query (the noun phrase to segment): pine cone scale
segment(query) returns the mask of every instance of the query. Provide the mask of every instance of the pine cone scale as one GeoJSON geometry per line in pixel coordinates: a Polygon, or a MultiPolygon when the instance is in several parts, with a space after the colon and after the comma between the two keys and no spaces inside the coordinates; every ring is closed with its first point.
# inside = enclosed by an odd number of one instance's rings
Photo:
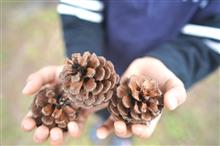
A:
{"type": "Polygon", "coordinates": [[[144,76],[135,76],[135,75],[120,81],[122,82],[120,84],[117,88],[117,96],[113,96],[111,100],[110,101],[108,108],[112,115],[115,119],[121,119],[125,121],[126,123],[135,124],[147,124],[161,113],[163,108],[163,96],[156,81],[155,81],[144,76]]]}
{"type": "Polygon", "coordinates": [[[110,91],[116,90],[115,89],[118,80],[117,79],[119,78],[114,69],[114,67],[112,63],[104,58],[93,53],[86,52],[82,55],[77,53],[72,55],[72,57],[66,61],[63,70],[60,75],[60,78],[62,83],[64,87],[65,92],[70,94],[70,97],[74,98],[78,98],[71,101],[73,101],[78,105],[84,108],[89,108],[92,106],[98,106],[98,105],[109,101],[113,95],[110,91]],[[81,95],[83,94],[85,96],[74,96],[77,95],[81,95]],[[74,78],[72,80],[68,79],[70,78],[74,78]],[[102,99],[97,99],[100,98],[102,99]]]}
{"type": "Polygon", "coordinates": [[[53,124],[54,120],[55,119],[49,116],[43,116],[41,119],[44,124],[48,126],[53,124]]]}
{"type": "Polygon", "coordinates": [[[66,94],[67,93],[64,93],[60,86],[61,85],[57,85],[53,87],[51,86],[47,86],[42,89],[41,90],[35,97],[33,104],[32,102],[32,107],[33,117],[35,120],[38,127],[42,124],[46,125],[48,128],[59,127],[63,129],[64,130],[66,130],[69,119],[72,121],[77,119],[76,112],[77,110],[71,105],[69,105],[70,101],[66,94]],[[42,106],[37,106],[40,102],[42,106]]]}
{"type": "Polygon", "coordinates": [[[103,91],[104,85],[102,83],[98,82],[96,87],[92,92],[94,96],[95,94],[95,96],[99,94],[100,92],[101,94],[102,89],[103,91]]]}
{"type": "Polygon", "coordinates": [[[131,107],[131,103],[130,98],[129,96],[125,96],[123,97],[122,98],[122,103],[126,108],[130,108],[131,107]]]}
{"type": "Polygon", "coordinates": [[[52,105],[50,104],[48,104],[44,107],[43,107],[41,111],[43,115],[48,116],[52,114],[52,105]]]}
{"type": "MultiPolygon", "coordinates": [[[[94,53],[85,52],[84,54],[76,53],[72,54],[71,58],[66,58],[64,66],[59,76],[60,81],[57,85],[49,86],[45,86],[36,94],[31,108],[33,115],[35,121],[37,126],[44,125],[50,129],[54,127],[60,127],[63,131],[67,131],[67,126],[70,121],[78,120],[81,111],[85,109],[89,109],[100,106],[105,105],[111,100],[115,102],[111,109],[116,113],[120,111],[125,118],[129,115],[129,108],[125,113],[125,109],[121,101],[118,105],[117,100],[112,100],[112,97],[116,95],[115,91],[119,81],[119,76],[116,72],[112,63],[101,56],[98,56],[94,53]],[[118,111],[117,105],[121,107],[118,111]]],[[[121,115],[117,113],[119,119],[123,119],[121,115]]],[[[123,101],[128,105],[127,101],[123,101]]]]}

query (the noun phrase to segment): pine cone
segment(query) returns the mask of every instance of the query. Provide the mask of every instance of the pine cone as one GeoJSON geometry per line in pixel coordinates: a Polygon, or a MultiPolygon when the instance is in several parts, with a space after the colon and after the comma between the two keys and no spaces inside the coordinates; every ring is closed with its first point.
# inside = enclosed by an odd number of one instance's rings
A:
{"type": "Polygon", "coordinates": [[[89,108],[103,104],[108,102],[113,95],[113,92],[115,89],[117,83],[118,85],[119,77],[116,73],[113,65],[111,62],[100,56],[96,56],[96,54],[92,54],[88,52],[86,52],[82,55],[78,53],[72,54],[72,55],[71,59],[67,59],[65,63],[64,68],[60,75],[61,80],[65,91],[66,92],[70,95],[73,102],[80,107],[88,109],[89,108]]]}
{"type": "Polygon", "coordinates": [[[62,90],[60,85],[55,85],[57,86],[46,86],[39,91],[36,95],[32,104],[31,110],[32,108],[33,118],[35,119],[37,126],[44,125],[46,125],[48,128],[59,127],[65,131],[67,130],[67,125],[69,121],[72,121],[77,119],[77,110],[73,104],[62,90]]]}
{"type": "Polygon", "coordinates": [[[163,98],[162,93],[159,88],[157,82],[144,76],[136,76],[134,75],[129,78],[122,80],[120,84],[117,88],[117,96],[113,96],[110,102],[109,101],[108,109],[116,121],[117,120],[122,120],[129,124],[129,123],[134,124],[144,124],[148,125],[151,120],[158,116],[161,112],[163,108],[163,98]]]}

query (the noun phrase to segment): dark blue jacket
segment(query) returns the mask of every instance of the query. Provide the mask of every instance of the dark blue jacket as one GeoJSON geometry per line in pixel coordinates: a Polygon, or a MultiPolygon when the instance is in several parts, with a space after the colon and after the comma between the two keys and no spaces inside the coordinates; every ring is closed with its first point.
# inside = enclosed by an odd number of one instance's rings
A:
{"type": "Polygon", "coordinates": [[[185,35],[181,33],[182,28],[188,23],[203,25],[220,28],[220,0],[139,0],[104,0],[99,2],[104,6],[104,9],[99,9],[95,10],[65,1],[62,2],[58,5],[67,5],[67,6],[77,10],[88,11],[98,14],[102,17],[102,21],[98,22],[92,22],[86,18],[81,18],[80,14],[69,13],[69,14],[59,9],[58,10],[61,14],[62,25],[64,33],[64,38],[68,56],[75,52],[83,52],[87,50],[94,52],[100,55],[104,55],[114,63],[118,73],[122,74],[129,64],[136,58],[144,56],[152,56],[159,59],[182,80],[187,88],[197,81],[216,69],[220,63],[220,55],[211,49],[208,45],[204,43],[205,38],[185,35]]]}

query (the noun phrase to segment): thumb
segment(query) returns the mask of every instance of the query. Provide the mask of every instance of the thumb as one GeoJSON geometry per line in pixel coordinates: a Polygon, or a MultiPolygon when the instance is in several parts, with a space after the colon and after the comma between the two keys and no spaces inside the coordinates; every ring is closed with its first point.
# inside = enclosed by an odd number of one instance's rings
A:
{"type": "Polygon", "coordinates": [[[109,117],[104,123],[101,127],[98,128],[96,133],[98,138],[100,139],[104,139],[109,135],[110,135],[114,128],[114,121],[112,117],[109,117]]]}
{"type": "Polygon", "coordinates": [[[182,82],[176,77],[173,78],[168,80],[167,81],[165,84],[165,90],[164,101],[165,105],[168,109],[173,110],[175,109],[180,105],[185,102],[187,95],[186,96],[186,91],[182,82]]]}

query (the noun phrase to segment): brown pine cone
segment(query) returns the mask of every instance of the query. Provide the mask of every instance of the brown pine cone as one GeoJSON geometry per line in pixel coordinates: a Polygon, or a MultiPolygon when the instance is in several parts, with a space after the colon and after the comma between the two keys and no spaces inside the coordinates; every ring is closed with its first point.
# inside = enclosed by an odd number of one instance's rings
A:
{"type": "Polygon", "coordinates": [[[119,77],[116,73],[113,65],[111,62],[100,56],[96,56],[96,54],[92,54],[88,52],[86,52],[82,55],[79,53],[72,54],[72,55],[71,59],[66,59],[65,65],[63,70],[60,75],[61,81],[63,85],[65,92],[67,92],[73,98],[71,98],[74,103],[80,107],[88,109],[89,108],[103,104],[108,102],[113,95],[113,91],[119,81],[119,77]]]}
{"type": "Polygon", "coordinates": [[[51,128],[56,127],[58,127],[66,131],[68,122],[72,121],[77,119],[77,110],[73,104],[69,99],[66,94],[67,93],[64,93],[60,85],[55,85],[57,86],[46,86],[39,91],[36,95],[32,104],[32,105],[31,109],[33,114],[33,119],[34,117],[37,126],[44,125],[51,129],[51,128]]]}
{"type": "Polygon", "coordinates": [[[151,120],[158,116],[161,112],[163,108],[163,97],[162,93],[159,88],[157,82],[144,76],[136,76],[134,75],[129,78],[123,80],[122,79],[120,84],[117,88],[117,96],[113,96],[110,102],[109,101],[108,109],[112,115],[115,119],[116,120],[122,120],[129,124],[129,123],[134,124],[144,124],[148,125],[151,120]]]}

